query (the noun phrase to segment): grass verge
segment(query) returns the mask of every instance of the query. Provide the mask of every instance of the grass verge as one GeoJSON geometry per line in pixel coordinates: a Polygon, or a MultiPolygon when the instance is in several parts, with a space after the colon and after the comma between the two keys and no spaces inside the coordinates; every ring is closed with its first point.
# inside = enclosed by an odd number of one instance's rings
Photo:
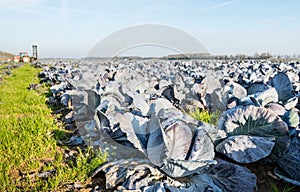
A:
{"type": "Polygon", "coordinates": [[[83,182],[94,169],[106,161],[106,154],[96,153],[90,148],[82,152],[81,149],[75,161],[66,161],[64,158],[64,148],[58,146],[53,134],[56,131],[61,131],[63,127],[55,122],[55,118],[51,113],[51,109],[45,104],[48,88],[43,86],[37,91],[26,89],[30,83],[38,83],[37,75],[40,69],[35,69],[30,64],[26,64],[21,67],[14,70],[11,76],[4,76],[3,80],[0,84],[0,191],[23,191],[32,190],[36,191],[55,190],[60,188],[67,183],[74,182],[83,182]],[[45,178],[39,175],[48,170],[51,176],[45,178]]]}

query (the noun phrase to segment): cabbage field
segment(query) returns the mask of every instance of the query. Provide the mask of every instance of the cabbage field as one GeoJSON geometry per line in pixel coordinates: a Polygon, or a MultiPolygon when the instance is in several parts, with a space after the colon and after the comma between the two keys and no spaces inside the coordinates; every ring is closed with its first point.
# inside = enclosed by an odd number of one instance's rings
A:
{"type": "Polygon", "coordinates": [[[252,167],[272,167],[270,175],[283,183],[288,183],[296,190],[300,183],[300,132],[299,128],[300,64],[296,62],[273,62],[266,60],[241,61],[199,60],[150,60],[132,59],[92,60],[85,59],[59,62],[46,60],[36,64],[44,69],[39,75],[41,83],[51,84],[49,102],[52,106],[61,105],[70,111],[63,118],[67,128],[75,125],[77,132],[64,143],[70,146],[87,145],[108,153],[108,161],[96,169],[91,178],[99,183],[93,188],[97,191],[185,191],[228,191],[232,192],[263,191],[259,187],[258,180],[260,171],[251,172],[252,167]],[[193,119],[190,114],[195,110],[206,111],[210,114],[218,114],[216,125],[193,119]]]}

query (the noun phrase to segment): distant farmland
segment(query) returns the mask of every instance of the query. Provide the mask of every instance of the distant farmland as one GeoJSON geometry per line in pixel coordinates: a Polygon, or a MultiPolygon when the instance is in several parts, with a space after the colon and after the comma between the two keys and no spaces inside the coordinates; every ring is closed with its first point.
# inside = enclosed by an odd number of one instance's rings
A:
{"type": "Polygon", "coordinates": [[[0,51],[0,60],[4,60],[11,59],[13,56],[13,54],[6,52],[0,51]]]}

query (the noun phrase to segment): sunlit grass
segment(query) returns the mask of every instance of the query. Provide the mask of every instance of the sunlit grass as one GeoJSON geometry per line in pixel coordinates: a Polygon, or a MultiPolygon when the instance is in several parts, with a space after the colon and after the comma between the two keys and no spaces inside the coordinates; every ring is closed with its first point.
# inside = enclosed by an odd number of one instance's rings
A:
{"type": "MultiPolygon", "coordinates": [[[[48,87],[42,86],[38,91],[26,89],[30,83],[38,83],[37,73],[42,69],[36,69],[26,63],[24,66],[14,70],[12,76],[4,76],[2,82],[0,82],[0,191],[52,190],[57,188],[66,182],[81,182],[86,179],[92,170],[103,163],[106,159],[105,154],[99,153],[95,153],[90,149],[85,150],[85,152],[80,152],[78,157],[75,163],[69,162],[64,162],[63,155],[63,150],[59,150],[55,138],[59,138],[55,133],[63,133],[62,125],[55,123],[55,117],[51,115],[51,109],[45,104],[48,87]],[[26,177],[33,172],[39,172],[47,170],[55,169],[55,174],[51,177],[44,180],[37,178],[26,177]],[[52,160],[46,165],[40,161],[44,159],[52,160]]],[[[59,135],[60,139],[65,135],[59,135]]]]}

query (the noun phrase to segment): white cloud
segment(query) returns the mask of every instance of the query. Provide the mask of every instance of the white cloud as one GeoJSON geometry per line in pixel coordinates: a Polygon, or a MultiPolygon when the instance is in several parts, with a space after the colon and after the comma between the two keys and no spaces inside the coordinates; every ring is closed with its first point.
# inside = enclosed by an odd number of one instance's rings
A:
{"type": "Polygon", "coordinates": [[[228,0],[230,1],[226,1],[222,3],[220,3],[210,7],[198,10],[201,12],[205,11],[209,11],[215,9],[227,6],[235,3],[239,1],[240,0],[228,0]]]}
{"type": "Polygon", "coordinates": [[[40,3],[42,1],[40,0],[8,0],[10,1],[6,0],[1,0],[0,3],[0,7],[12,7],[16,6],[18,7],[22,6],[23,7],[34,6],[40,3]]]}
{"type": "Polygon", "coordinates": [[[64,22],[66,22],[68,17],[69,11],[69,0],[61,0],[60,7],[60,15],[64,22]]]}
{"type": "Polygon", "coordinates": [[[261,18],[260,23],[265,24],[282,24],[287,22],[291,22],[295,20],[291,17],[284,17],[282,18],[272,18],[262,19],[261,18]]]}

